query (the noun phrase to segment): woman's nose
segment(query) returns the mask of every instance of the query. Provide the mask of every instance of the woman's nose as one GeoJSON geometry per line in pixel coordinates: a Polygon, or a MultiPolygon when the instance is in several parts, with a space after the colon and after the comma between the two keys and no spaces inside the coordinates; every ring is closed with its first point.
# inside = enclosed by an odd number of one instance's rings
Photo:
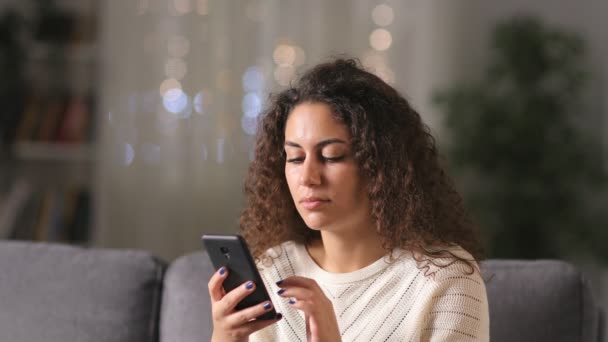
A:
{"type": "Polygon", "coordinates": [[[320,166],[311,158],[303,162],[300,175],[300,185],[310,186],[313,185],[319,185],[321,182],[321,173],[319,169],[320,166]]]}

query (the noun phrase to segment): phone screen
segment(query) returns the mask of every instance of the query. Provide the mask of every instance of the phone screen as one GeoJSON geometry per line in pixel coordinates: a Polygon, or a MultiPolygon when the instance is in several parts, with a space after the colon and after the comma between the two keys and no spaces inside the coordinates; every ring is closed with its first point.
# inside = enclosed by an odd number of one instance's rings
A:
{"type": "MultiPolygon", "coordinates": [[[[207,252],[214,267],[218,269],[223,266],[227,267],[228,271],[228,276],[223,283],[224,291],[228,292],[248,281],[253,281],[256,285],[256,290],[236,305],[236,309],[239,310],[270,300],[268,293],[244,239],[239,235],[203,235],[202,240],[207,252]]],[[[275,319],[277,312],[273,309],[256,319],[275,319]]]]}

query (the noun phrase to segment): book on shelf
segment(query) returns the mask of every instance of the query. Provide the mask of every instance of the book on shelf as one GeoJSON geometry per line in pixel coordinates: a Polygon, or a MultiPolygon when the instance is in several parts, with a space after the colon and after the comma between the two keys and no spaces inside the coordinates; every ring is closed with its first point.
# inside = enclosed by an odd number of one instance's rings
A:
{"type": "Polygon", "coordinates": [[[50,221],[54,204],[54,200],[53,196],[52,191],[47,191],[42,193],[39,207],[39,211],[37,215],[37,219],[33,229],[33,235],[32,240],[39,241],[48,241],[48,228],[50,221]]]}
{"type": "Polygon", "coordinates": [[[63,113],[65,110],[66,102],[64,96],[56,96],[58,97],[49,98],[46,106],[44,110],[42,111],[43,115],[41,122],[39,131],[37,133],[37,139],[35,140],[46,142],[51,142],[56,139],[57,133],[59,129],[59,122],[63,113]]]}
{"type": "Polygon", "coordinates": [[[25,108],[19,122],[15,142],[35,142],[63,144],[81,144],[90,143],[95,130],[94,125],[95,121],[92,117],[92,110],[93,102],[90,96],[72,94],[68,96],[50,96],[42,97],[38,95],[31,95],[25,104],[25,108]]]}
{"type": "Polygon", "coordinates": [[[19,179],[13,183],[10,189],[0,204],[0,239],[7,238],[9,237],[17,219],[18,214],[22,211],[32,191],[31,185],[23,180],[19,179]]]}
{"type": "Polygon", "coordinates": [[[25,205],[20,212],[17,213],[17,218],[14,223],[9,236],[10,239],[21,240],[33,240],[35,227],[38,221],[38,217],[42,203],[42,198],[41,193],[33,191],[27,199],[25,205]]]}
{"type": "Polygon", "coordinates": [[[49,189],[38,191],[30,189],[26,192],[22,191],[20,197],[14,195],[10,205],[4,204],[0,213],[10,213],[9,218],[1,221],[4,234],[0,238],[5,239],[75,243],[81,244],[89,241],[91,225],[91,197],[90,192],[86,187],[78,186],[73,186],[63,189],[49,189]]]}
{"type": "Polygon", "coordinates": [[[25,141],[30,141],[34,139],[39,123],[41,119],[41,109],[42,111],[40,100],[37,95],[31,95],[27,100],[24,107],[24,111],[19,122],[16,135],[15,140],[20,142],[25,141]]]}
{"type": "Polygon", "coordinates": [[[90,121],[90,111],[88,107],[86,99],[80,95],[72,95],[69,100],[61,122],[58,134],[56,140],[63,143],[83,143],[87,141],[88,126],[90,121]]]}

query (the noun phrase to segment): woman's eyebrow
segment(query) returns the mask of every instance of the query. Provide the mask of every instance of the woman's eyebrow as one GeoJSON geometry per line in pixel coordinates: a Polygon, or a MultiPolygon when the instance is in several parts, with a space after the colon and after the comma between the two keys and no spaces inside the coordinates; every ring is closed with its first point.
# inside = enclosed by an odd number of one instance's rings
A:
{"type": "MultiPolygon", "coordinates": [[[[315,147],[323,147],[332,144],[336,143],[343,144],[347,144],[347,142],[343,140],[336,138],[329,138],[331,139],[326,139],[321,141],[316,144],[315,143],[315,147]]],[[[298,144],[294,142],[287,140],[286,140],[284,145],[287,146],[299,148],[303,148],[298,144]]]]}

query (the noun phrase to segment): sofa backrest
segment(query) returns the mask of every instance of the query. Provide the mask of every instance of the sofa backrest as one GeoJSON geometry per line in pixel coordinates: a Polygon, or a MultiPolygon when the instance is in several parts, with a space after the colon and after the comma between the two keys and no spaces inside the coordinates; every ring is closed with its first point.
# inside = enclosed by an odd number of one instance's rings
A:
{"type": "Polygon", "coordinates": [[[160,341],[169,342],[169,341],[192,342],[209,341],[211,337],[212,327],[210,304],[207,284],[214,271],[206,252],[197,252],[182,257],[174,261],[169,267],[165,276],[164,289],[161,312],[160,329],[160,341]]]}
{"type": "MultiPolygon", "coordinates": [[[[562,342],[598,342],[598,310],[591,298],[591,293],[587,283],[582,276],[572,265],[565,262],[552,260],[538,261],[512,261],[491,260],[482,262],[481,267],[486,284],[490,309],[490,326],[491,342],[538,342],[543,341],[562,342]]],[[[189,342],[209,340],[212,330],[207,282],[214,270],[206,254],[202,251],[179,258],[170,266],[165,278],[165,288],[161,313],[161,342],[178,341],[189,342]]]]}
{"type": "Polygon", "coordinates": [[[82,342],[96,342],[107,341],[120,342],[157,341],[159,308],[165,265],[147,253],[139,251],[124,251],[80,248],[53,244],[0,241],[0,341],[29,342],[34,341],[57,342],[75,341],[82,342]]]}
{"type": "Polygon", "coordinates": [[[481,263],[487,289],[490,312],[490,325],[491,341],[496,342],[508,341],[535,342],[543,341],[564,342],[587,341],[591,342],[600,341],[599,330],[600,323],[599,310],[592,299],[588,283],[574,266],[566,262],[554,260],[520,261],[516,260],[489,260],[481,263]]]}

